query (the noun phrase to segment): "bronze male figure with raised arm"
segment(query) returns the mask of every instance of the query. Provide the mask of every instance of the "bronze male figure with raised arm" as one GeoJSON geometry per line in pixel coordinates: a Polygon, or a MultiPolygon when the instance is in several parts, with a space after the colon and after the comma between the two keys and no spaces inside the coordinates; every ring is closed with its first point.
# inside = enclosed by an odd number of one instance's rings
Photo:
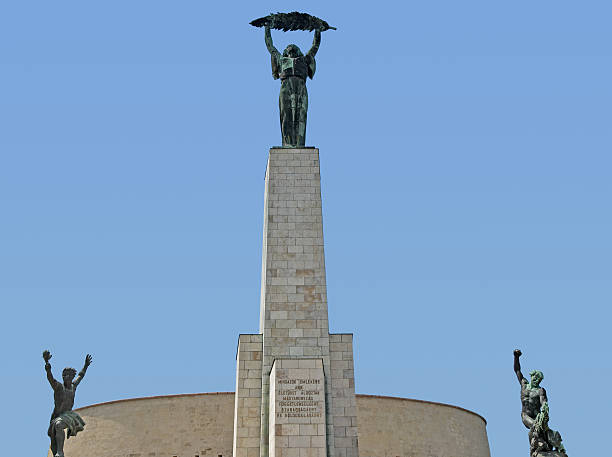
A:
{"type": "Polygon", "coordinates": [[[67,429],[67,438],[74,436],[80,431],[84,430],[85,422],[76,412],[72,411],[76,389],[79,384],[85,375],[88,367],[92,362],[92,356],[88,354],[86,355],[84,366],[75,379],[76,371],[74,368],[65,368],[62,373],[62,377],[63,383],[58,382],[52,375],[51,366],[49,362],[52,356],[48,350],[44,350],[43,356],[47,378],[54,392],[54,398],[55,406],[50,421],[48,432],[51,442],[51,449],[54,457],[64,457],[63,447],[65,438],[64,429],[67,429]]]}
{"type": "Polygon", "coordinates": [[[559,432],[552,430],[548,427],[549,417],[549,410],[548,401],[545,389],[539,385],[544,376],[542,372],[538,370],[534,370],[530,372],[531,380],[527,381],[522,374],[519,359],[522,353],[519,349],[514,349],[514,370],[521,386],[521,396],[522,410],[521,415],[523,423],[529,430],[530,452],[530,457],[567,457],[559,432]]]}

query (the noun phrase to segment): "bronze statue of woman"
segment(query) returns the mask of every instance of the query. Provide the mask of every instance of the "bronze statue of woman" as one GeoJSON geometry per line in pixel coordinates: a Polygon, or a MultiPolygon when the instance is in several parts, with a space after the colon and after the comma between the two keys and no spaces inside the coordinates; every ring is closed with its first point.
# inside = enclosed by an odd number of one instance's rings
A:
{"type": "Polygon", "coordinates": [[[273,78],[282,80],[279,98],[280,121],[283,147],[305,147],[305,138],[308,103],[308,95],[306,87],[306,77],[313,78],[316,68],[315,56],[318,50],[321,39],[321,30],[316,29],[312,46],[305,56],[303,55],[298,46],[294,44],[288,45],[282,54],[274,47],[269,26],[265,25],[265,41],[267,48],[271,55],[272,71],[273,78]]]}

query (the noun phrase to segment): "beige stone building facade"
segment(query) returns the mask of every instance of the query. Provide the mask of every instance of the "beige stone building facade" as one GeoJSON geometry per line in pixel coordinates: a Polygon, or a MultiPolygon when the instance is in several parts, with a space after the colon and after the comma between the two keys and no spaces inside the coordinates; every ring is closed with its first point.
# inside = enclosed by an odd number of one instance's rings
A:
{"type": "Polygon", "coordinates": [[[490,457],[484,419],[476,414],[453,406],[407,399],[355,395],[353,334],[329,334],[326,274],[325,270],[319,152],[317,148],[271,148],[269,156],[265,183],[260,328],[258,334],[241,334],[238,339],[235,393],[195,394],[118,401],[82,408],[81,413],[87,424],[86,431],[65,444],[68,457],[417,457],[490,457]]]}

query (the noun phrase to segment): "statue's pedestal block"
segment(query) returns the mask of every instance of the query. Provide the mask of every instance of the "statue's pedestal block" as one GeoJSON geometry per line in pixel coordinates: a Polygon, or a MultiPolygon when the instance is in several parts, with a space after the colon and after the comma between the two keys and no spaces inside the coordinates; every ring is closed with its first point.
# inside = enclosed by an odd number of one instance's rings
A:
{"type": "Polygon", "coordinates": [[[275,359],[270,376],[269,433],[269,457],[326,457],[326,419],[325,396],[325,382],[322,359],[297,358],[293,359],[275,359]]]}
{"type": "Polygon", "coordinates": [[[260,307],[260,330],[258,335],[241,335],[238,343],[233,457],[359,457],[358,446],[357,409],[354,388],[353,345],[352,334],[329,334],[323,235],[319,151],[315,148],[277,148],[270,149],[265,182],[262,264],[262,287],[260,307]]]}

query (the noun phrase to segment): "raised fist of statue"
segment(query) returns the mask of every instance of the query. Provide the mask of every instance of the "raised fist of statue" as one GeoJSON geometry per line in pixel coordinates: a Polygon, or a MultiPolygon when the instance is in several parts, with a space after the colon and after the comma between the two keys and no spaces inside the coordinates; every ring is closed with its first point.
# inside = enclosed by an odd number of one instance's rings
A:
{"type": "Polygon", "coordinates": [[[88,367],[92,362],[92,356],[89,354],[87,354],[85,360],[85,367],[88,367]]]}
{"type": "Polygon", "coordinates": [[[519,357],[523,354],[522,353],[520,349],[515,349],[514,352],[513,351],[515,357],[519,357]]]}
{"type": "Polygon", "coordinates": [[[49,350],[44,350],[42,355],[45,362],[46,363],[48,363],[52,356],[49,350]]]}

